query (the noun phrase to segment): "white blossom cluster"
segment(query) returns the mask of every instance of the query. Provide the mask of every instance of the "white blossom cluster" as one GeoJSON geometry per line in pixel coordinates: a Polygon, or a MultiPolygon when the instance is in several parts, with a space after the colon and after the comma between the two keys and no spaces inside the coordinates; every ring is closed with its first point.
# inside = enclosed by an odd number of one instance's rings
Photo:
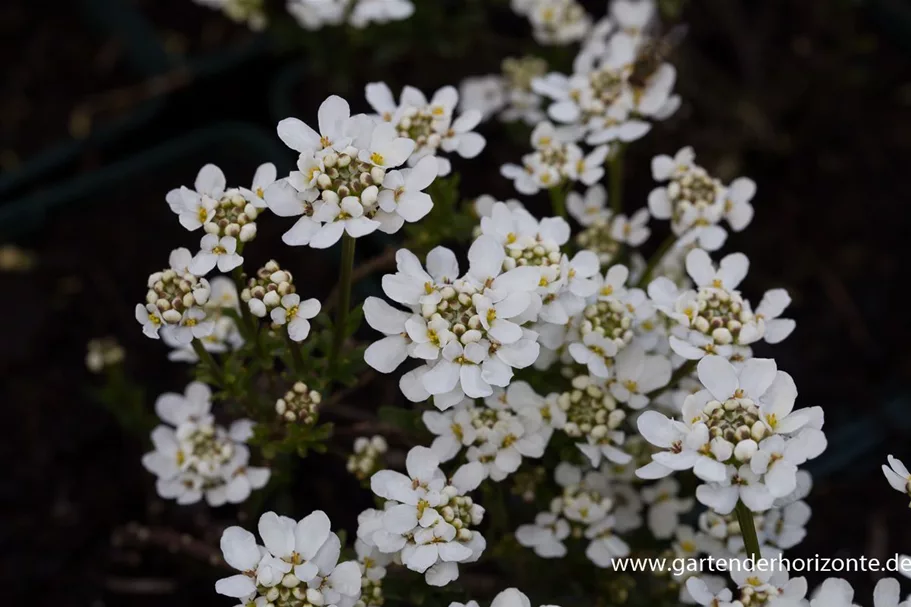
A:
{"type": "Polygon", "coordinates": [[[566,201],[567,211],[582,228],[576,237],[576,243],[580,248],[590,250],[596,254],[602,266],[608,266],[614,261],[622,245],[638,247],[648,239],[651,233],[648,223],[650,216],[648,210],[643,208],[628,216],[622,213],[615,213],[607,207],[608,195],[603,185],[595,184],[587,189],[584,195],[574,191],[569,193],[566,201]]]}
{"type": "Polygon", "coordinates": [[[545,74],[547,69],[547,62],[543,59],[532,55],[519,58],[509,57],[502,62],[502,74],[493,74],[467,78],[460,84],[460,106],[463,111],[479,111],[484,121],[496,115],[503,122],[521,121],[530,126],[534,126],[545,119],[546,115],[542,107],[543,98],[531,88],[533,80],[545,74]]]}
{"type": "MultiPolygon", "coordinates": [[[[201,309],[207,314],[201,322],[212,323],[212,331],[199,339],[205,350],[212,353],[222,353],[239,348],[245,342],[231,313],[237,313],[240,309],[236,286],[232,280],[223,276],[215,276],[210,282],[210,296],[201,309]]],[[[165,326],[160,333],[162,341],[172,349],[168,356],[169,360],[181,362],[196,363],[199,359],[192,347],[185,341],[181,341],[176,337],[172,328],[165,326]]],[[[186,259],[190,258],[189,250],[179,249],[172,253],[186,259]]]]}
{"type": "Polygon", "coordinates": [[[729,514],[740,499],[753,512],[767,511],[777,498],[785,497],[797,489],[797,467],[825,451],[826,439],[822,431],[823,413],[819,407],[793,410],[797,392],[791,376],[778,370],[773,359],[748,359],[737,369],[721,356],[711,355],[703,358],[697,366],[699,380],[706,388],[686,398],[680,420],[671,419],[656,411],[646,411],[638,419],[639,432],[652,444],[665,450],[652,456],[652,462],[636,471],[641,478],[661,478],[680,470],[692,469],[695,475],[704,482],[696,491],[697,499],[720,514],[729,514]]]}
{"type": "Polygon", "coordinates": [[[405,164],[417,149],[415,140],[400,135],[393,125],[363,114],[352,116],[347,102],[339,96],[331,96],[320,106],[318,118],[319,133],[295,117],[279,122],[278,133],[283,142],[298,153],[297,170],[268,187],[264,193],[266,205],[277,215],[285,217],[300,217],[292,228],[284,234],[283,241],[290,246],[308,245],[314,248],[330,248],[346,233],[354,239],[379,230],[390,234],[398,231],[406,221],[414,222],[424,217],[434,204],[424,191],[438,175],[438,164],[431,158],[416,162],[411,169],[392,170],[405,164]]]}
{"type": "Polygon", "coordinates": [[[553,100],[547,112],[554,121],[579,127],[586,142],[592,146],[612,142],[632,142],[649,132],[653,121],[664,120],[675,112],[680,104],[680,98],[672,93],[676,78],[676,70],[671,64],[660,62],[645,73],[639,56],[648,44],[655,43],[644,32],[653,19],[654,2],[611,2],[611,15],[596,26],[574,61],[572,75],[566,75],[554,72],[533,81],[533,90],[553,100]]]}
{"type": "Polygon", "coordinates": [[[591,27],[591,17],[577,0],[511,0],[511,7],[517,14],[525,16],[531,25],[533,37],[540,45],[565,45],[582,40],[588,33],[591,27]]]}
{"type": "Polygon", "coordinates": [[[519,469],[523,458],[540,458],[543,454],[553,430],[550,420],[541,415],[541,399],[526,382],[517,381],[511,383],[506,390],[499,388],[481,403],[468,399],[445,411],[424,411],[422,418],[427,429],[436,436],[430,447],[441,463],[451,461],[465,448],[467,461],[482,463],[485,477],[499,482],[519,469]]]}
{"type": "Polygon", "coordinates": [[[242,605],[286,607],[355,607],[361,595],[361,570],[358,561],[339,562],[341,546],[340,537],[331,531],[331,522],[323,511],[316,511],[299,521],[268,511],[259,518],[258,529],[263,545],[258,544],[255,535],[240,527],[232,526],[224,531],[221,540],[221,549],[227,564],[241,573],[218,580],[214,589],[220,594],[238,599],[242,605]]]}
{"type": "Polygon", "coordinates": [[[376,435],[371,437],[361,436],[354,441],[352,454],[347,458],[346,469],[360,480],[365,480],[371,477],[374,473],[382,468],[384,456],[388,450],[388,444],[382,435],[376,435]]]}
{"type": "Polygon", "coordinates": [[[484,476],[482,464],[476,462],[463,465],[449,480],[439,467],[439,460],[432,450],[424,447],[415,447],[407,454],[406,465],[407,475],[390,470],[381,470],[371,477],[371,489],[378,496],[386,500],[384,510],[367,510],[360,515],[357,537],[369,547],[374,547],[383,554],[396,556],[405,567],[424,575],[427,583],[434,586],[444,586],[459,577],[458,563],[477,562],[486,546],[486,540],[477,529],[484,517],[484,509],[467,494],[477,488],[484,476]]]}
{"type": "Polygon", "coordinates": [[[208,163],[199,171],[192,190],[184,186],[170,191],[165,199],[172,211],[178,215],[181,225],[191,232],[202,228],[205,233],[200,242],[200,250],[188,264],[188,270],[199,276],[204,276],[217,267],[224,274],[243,264],[243,257],[238,253],[243,244],[252,240],[256,237],[256,217],[266,205],[263,199],[264,190],[276,180],[276,168],[270,163],[260,165],[255,174],[251,188],[227,188],[225,174],[216,166],[208,163]]]}
{"type": "Polygon", "coordinates": [[[287,0],[286,8],[304,29],[312,31],[321,29],[328,26],[338,26],[346,23],[360,30],[374,23],[379,24],[408,19],[414,12],[414,5],[411,0],[287,0]]]}
{"type": "Polygon", "coordinates": [[[270,476],[270,469],[249,466],[250,451],[245,444],[253,434],[253,422],[243,419],[234,421],[227,430],[215,423],[211,410],[211,391],[205,384],[194,382],[188,385],[184,394],[166,393],[160,396],[155,403],[155,411],[164,423],[153,430],[151,438],[155,450],[142,457],[143,466],[157,476],[156,489],[161,497],[175,500],[180,504],[192,504],[203,498],[212,506],[246,501],[252,490],[264,487],[270,476]]]}
{"type": "MultiPolygon", "coordinates": [[[[751,570],[746,566],[732,568],[731,577],[738,588],[734,593],[710,580],[691,577],[685,584],[693,603],[709,607],[738,607],[742,605],[761,605],[769,607],[857,607],[854,598],[855,591],[848,581],[840,578],[828,578],[808,596],[808,584],[804,577],[790,578],[786,570],[772,568],[768,571],[751,570]]],[[[874,588],[873,607],[908,607],[911,603],[911,597],[901,602],[901,589],[898,580],[891,578],[882,578],[874,588]]]]}
{"type": "Polygon", "coordinates": [[[190,261],[190,252],[185,249],[177,249],[170,254],[170,267],[150,275],[147,281],[147,291],[144,304],[137,304],[135,310],[135,318],[142,326],[144,335],[153,339],[159,339],[161,330],[167,328],[170,332],[169,340],[177,344],[184,345],[189,344],[192,340],[209,336],[215,329],[215,322],[208,319],[208,315],[203,306],[207,303],[211,294],[211,287],[209,281],[189,271],[187,266],[190,261]]]}
{"type": "Polygon", "coordinates": [[[751,201],[756,191],[755,182],[745,177],[738,178],[726,186],[700,166],[695,164],[695,153],[691,147],[684,147],[674,157],[659,155],[652,160],[652,175],[657,182],[669,182],[652,190],[648,199],[648,210],[655,219],[669,220],[673,233],[679,237],[678,246],[686,246],[694,243],[706,251],[717,251],[725,242],[727,233],[720,223],[724,219],[734,231],[743,231],[751,221],[754,213],[751,201]]]}
{"type": "Polygon", "coordinates": [[[501,175],[512,180],[517,191],[530,196],[542,190],[549,190],[577,182],[589,185],[597,183],[604,175],[604,163],[608,153],[608,147],[602,144],[587,154],[578,144],[583,133],[578,127],[556,127],[548,121],[542,121],[536,125],[531,135],[531,144],[534,151],[522,157],[522,165],[506,164],[501,167],[501,175]]]}
{"type": "Polygon", "coordinates": [[[616,534],[618,521],[612,510],[614,506],[608,474],[598,470],[589,470],[583,473],[582,468],[563,462],[555,468],[555,479],[563,492],[552,500],[549,510],[538,514],[533,524],[519,526],[516,532],[516,539],[522,545],[533,549],[537,555],[543,558],[560,558],[568,554],[564,541],[582,539],[587,540],[586,557],[598,567],[611,568],[614,559],[629,556],[630,546],[616,534]]]}
{"type": "Polygon", "coordinates": [[[442,177],[451,173],[451,163],[447,158],[440,156],[439,152],[455,153],[464,158],[475,158],[482,152],[486,144],[484,137],[473,131],[483,118],[481,112],[474,110],[464,110],[456,117],[460,93],[452,86],[444,87],[437,91],[429,101],[420,90],[409,86],[403,88],[398,103],[394,98],[392,91],[385,83],[378,82],[366,85],[366,99],[376,113],[376,118],[392,125],[399,136],[414,141],[414,149],[407,161],[409,167],[415,167],[426,157],[435,158],[437,165],[436,174],[442,177]]]}

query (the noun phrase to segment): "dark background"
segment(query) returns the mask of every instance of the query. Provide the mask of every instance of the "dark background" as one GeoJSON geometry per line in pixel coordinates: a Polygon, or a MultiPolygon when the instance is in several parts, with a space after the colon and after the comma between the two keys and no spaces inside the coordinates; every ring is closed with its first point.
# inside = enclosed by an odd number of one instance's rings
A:
{"type": "MultiPolygon", "coordinates": [[[[366,110],[361,86],[372,79],[426,90],[496,70],[500,59],[528,48],[525,26],[500,4],[417,1],[415,22],[378,30],[382,44],[370,46],[372,33],[349,38],[339,30],[311,34],[281,26],[266,40],[187,0],[87,0],[83,2],[7,0],[0,9],[3,76],[0,116],[0,236],[30,252],[32,268],[0,273],[2,403],[5,411],[0,482],[0,581],[14,596],[37,604],[228,605],[210,586],[220,572],[206,565],[223,526],[244,517],[243,510],[176,507],[155,497],[153,478],[138,463],[147,439],[124,431],[110,412],[97,405],[98,378],[84,370],[85,343],[91,338],[114,334],[127,349],[126,371],[147,390],[124,398],[148,409],[158,393],[183,387],[187,369],[166,360],[163,346],[144,339],[132,316],[147,274],[163,265],[171,248],[195,245],[163,204],[166,191],[191,180],[206,161],[221,165],[231,185],[247,185],[257,164],[272,159],[285,171],[293,159],[273,134],[276,120],[291,114],[313,121],[317,105],[329,93],[344,94],[357,112],[366,110]]],[[[743,291],[756,303],[765,289],[782,285],[792,293],[797,330],[787,341],[767,351],[797,380],[801,405],[825,407],[831,448],[817,463],[809,537],[792,555],[888,557],[897,551],[911,553],[908,499],[890,489],[878,468],[890,452],[911,463],[910,325],[908,317],[909,168],[911,164],[911,5],[900,0],[845,2],[838,0],[691,0],[682,10],[690,31],[675,59],[683,108],[628,151],[626,206],[640,207],[652,185],[648,167],[650,156],[693,144],[699,162],[725,180],[745,174],[757,181],[756,218],[747,231],[730,237],[726,251],[743,250],[753,263],[743,291]]],[[[301,495],[268,503],[288,512],[323,506],[338,525],[350,528],[366,499],[339,459],[324,455],[300,463],[301,495]]],[[[526,151],[500,124],[487,124],[488,149],[478,160],[454,164],[463,174],[463,197],[514,195],[496,169],[526,151]]],[[[260,250],[250,254],[248,268],[274,255],[311,281],[314,296],[325,296],[336,278],[332,259],[301,249],[260,250]]],[[[265,218],[256,244],[277,241],[287,222],[265,218]]],[[[859,601],[868,605],[874,576],[856,572],[846,576],[860,587],[859,601]]],[[[392,383],[371,400],[396,399],[392,383]]],[[[375,242],[362,247],[364,257],[383,248],[375,242]]],[[[341,433],[348,446],[356,432],[341,433]]]]}

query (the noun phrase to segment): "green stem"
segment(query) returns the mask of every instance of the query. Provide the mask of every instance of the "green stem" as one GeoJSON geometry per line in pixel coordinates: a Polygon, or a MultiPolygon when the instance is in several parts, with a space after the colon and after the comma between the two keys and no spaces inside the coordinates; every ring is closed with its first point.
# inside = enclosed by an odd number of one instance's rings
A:
{"type": "Polygon", "coordinates": [[[335,370],[342,346],[345,339],[347,320],[349,312],[351,297],[352,275],[355,256],[355,239],[345,233],[342,239],[342,246],[341,271],[338,289],[339,293],[339,298],[334,331],[334,336],[329,361],[330,373],[335,370]]]}
{"type": "Polygon", "coordinates": [[[623,205],[623,164],[625,148],[624,144],[620,144],[612,158],[608,161],[609,177],[609,184],[610,188],[609,197],[612,209],[616,215],[622,213],[623,205]]]}
{"type": "Polygon", "coordinates": [[[650,259],[644,272],[637,285],[640,288],[646,288],[652,277],[657,267],[661,261],[674,245],[677,239],[674,234],[670,234],[662,243],[650,259]]]}
{"type": "Polygon", "coordinates": [[[194,338],[191,343],[193,349],[199,358],[202,364],[208,369],[216,383],[222,386],[225,386],[225,376],[219,364],[214,358],[204,347],[202,343],[198,338],[194,338]]]}
{"type": "Polygon", "coordinates": [[[568,188],[561,186],[555,186],[548,190],[554,215],[567,219],[567,213],[565,203],[565,199],[568,193],[568,188]]]}
{"type": "MultiPolygon", "coordinates": [[[[260,326],[257,318],[253,316],[248,307],[243,301],[239,301],[240,315],[238,327],[245,341],[252,343],[259,358],[265,362],[266,357],[261,342],[259,332],[260,326]]],[[[237,267],[231,272],[239,295],[245,287],[244,278],[242,267],[237,267]]]]}
{"type": "Polygon", "coordinates": [[[302,376],[305,372],[306,365],[301,351],[301,347],[299,343],[292,340],[289,333],[285,330],[285,336],[287,344],[292,356],[292,370],[295,376],[298,377],[302,376]]]}
{"type": "Polygon", "coordinates": [[[757,562],[761,557],[760,547],[755,525],[754,517],[752,512],[742,501],[738,501],[735,510],[747,553],[752,558],[757,562]]]}

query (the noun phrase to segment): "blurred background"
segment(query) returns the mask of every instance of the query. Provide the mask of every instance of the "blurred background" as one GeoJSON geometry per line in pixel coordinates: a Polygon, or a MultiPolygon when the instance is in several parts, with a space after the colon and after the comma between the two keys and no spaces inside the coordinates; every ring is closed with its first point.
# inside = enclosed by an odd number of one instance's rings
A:
{"type": "MultiPolygon", "coordinates": [[[[123,402],[124,410],[149,410],[157,393],[183,388],[187,369],[167,360],[162,345],[143,338],[132,314],[148,274],[163,265],[172,247],[194,244],[164,205],[166,191],[191,181],[207,161],[220,165],[232,185],[247,185],[257,164],[272,160],[283,175],[295,160],[274,135],[276,121],[290,115],[313,121],[319,103],[331,92],[346,96],[355,111],[366,111],[363,84],[384,79],[395,90],[408,83],[428,92],[471,76],[498,72],[503,57],[541,51],[556,67],[572,60],[569,49],[537,49],[525,23],[495,0],[419,0],[412,20],[358,31],[335,28],[312,33],[283,22],[258,34],[191,0],[6,0],[0,7],[3,76],[0,93],[0,315],[3,321],[0,367],[6,436],[0,443],[5,472],[0,477],[0,586],[32,604],[109,605],[228,605],[211,587],[220,572],[209,566],[222,526],[245,516],[243,509],[177,508],[156,498],[153,478],[139,465],[148,434],[131,433],[118,422],[119,413],[97,403],[123,402]],[[100,381],[84,366],[88,341],[112,335],[125,348],[124,381],[100,395],[100,381]]],[[[730,237],[725,250],[745,252],[753,263],[743,291],[755,302],[766,288],[785,287],[792,294],[796,333],[769,352],[797,381],[802,406],[824,406],[831,447],[812,469],[816,477],[808,539],[791,554],[887,558],[896,552],[911,553],[908,500],[890,489],[878,468],[888,453],[911,459],[911,338],[909,274],[911,131],[911,3],[903,0],[765,0],[694,0],[662,3],[668,18],[689,23],[689,33],[674,57],[683,107],[627,152],[626,206],[638,209],[652,187],[648,160],[692,144],[699,162],[725,181],[742,174],[757,181],[756,218],[748,230],[730,237]]],[[[492,121],[481,128],[490,143],[481,158],[460,164],[463,197],[515,195],[497,167],[524,154],[528,137],[492,121]]],[[[341,512],[339,522],[351,528],[365,498],[338,458],[326,456],[302,463],[303,478],[313,479],[302,502],[341,512]]],[[[263,219],[250,267],[274,255],[326,294],[335,280],[334,260],[305,250],[262,246],[278,239],[285,226],[263,219]]],[[[865,603],[875,579],[866,573],[851,573],[865,603]]],[[[361,249],[364,259],[384,249],[378,241],[361,249]]],[[[371,398],[396,400],[394,384],[371,398]]],[[[595,16],[606,12],[601,1],[585,3],[595,16]]]]}

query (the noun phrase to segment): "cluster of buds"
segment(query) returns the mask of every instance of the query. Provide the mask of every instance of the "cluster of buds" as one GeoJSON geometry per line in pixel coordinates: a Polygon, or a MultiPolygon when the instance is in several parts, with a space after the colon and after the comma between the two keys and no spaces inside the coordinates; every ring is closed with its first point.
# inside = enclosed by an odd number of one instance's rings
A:
{"type": "Polygon", "coordinates": [[[248,285],[241,293],[241,300],[246,302],[252,314],[260,318],[264,317],[273,309],[281,305],[281,298],[296,291],[293,282],[293,278],[290,272],[281,269],[277,261],[271,260],[256,272],[256,276],[249,279],[248,285]]]}
{"type": "Polygon", "coordinates": [[[260,211],[242,195],[241,191],[236,189],[228,189],[223,196],[215,202],[214,213],[209,221],[202,224],[206,233],[221,237],[227,236],[236,238],[241,242],[247,242],[253,240],[257,232],[255,220],[260,211]]]}
{"type": "Polygon", "coordinates": [[[370,162],[360,160],[358,148],[350,147],[339,153],[330,152],[318,159],[313,157],[312,162],[305,174],[311,178],[319,192],[319,196],[323,201],[340,206],[343,214],[352,217],[359,217],[365,214],[371,215],[376,212],[380,186],[385,178],[385,169],[371,162],[383,162],[383,157],[376,152],[372,154],[370,162]]]}
{"type": "Polygon", "coordinates": [[[316,422],[318,414],[317,410],[322,398],[320,392],[309,388],[304,382],[296,382],[284,396],[276,401],[275,408],[276,412],[281,419],[290,423],[299,423],[310,426],[316,422]]]}
{"type": "Polygon", "coordinates": [[[744,325],[755,325],[755,317],[749,305],[741,296],[739,292],[711,287],[700,289],[696,296],[696,314],[691,323],[692,328],[711,337],[717,344],[726,345],[737,341],[744,325]]]}
{"type": "Polygon", "coordinates": [[[182,344],[188,344],[195,338],[205,337],[211,333],[214,327],[213,323],[207,320],[207,314],[203,307],[207,302],[211,293],[211,288],[208,281],[189,272],[172,267],[149,275],[145,304],[137,304],[135,312],[137,321],[142,325],[144,334],[153,339],[159,339],[159,330],[164,326],[172,327],[174,340],[182,344]]]}
{"type": "Polygon", "coordinates": [[[566,413],[567,421],[562,430],[569,436],[575,438],[592,438],[598,443],[611,441],[615,432],[622,424],[626,417],[626,413],[611,394],[588,375],[580,375],[572,378],[572,390],[560,394],[557,401],[560,408],[566,413]]]}
{"type": "Polygon", "coordinates": [[[533,28],[533,35],[538,44],[551,45],[564,45],[579,41],[586,35],[591,27],[591,18],[583,6],[575,0],[527,0],[523,2],[513,2],[514,9],[522,14],[526,15],[533,28]]]}
{"type": "Polygon", "coordinates": [[[634,336],[632,328],[634,319],[628,305],[618,299],[611,297],[601,298],[596,302],[588,305],[584,308],[580,327],[580,331],[583,336],[593,332],[613,341],[619,349],[630,343],[634,336]]]}
{"type": "Polygon", "coordinates": [[[376,472],[382,468],[383,463],[382,458],[389,448],[386,441],[381,435],[376,435],[370,438],[360,436],[354,441],[353,453],[349,456],[346,469],[361,481],[368,479],[376,472]]]}
{"type": "Polygon", "coordinates": [[[619,253],[621,249],[621,242],[612,236],[613,226],[608,218],[599,218],[576,235],[576,243],[580,249],[589,250],[597,255],[601,266],[609,266],[619,253]]]}
{"type": "Polygon", "coordinates": [[[114,366],[120,364],[124,359],[125,353],[123,348],[113,336],[90,340],[87,345],[86,364],[87,369],[94,373],[100,373],[104,368],[114,366]]]}

